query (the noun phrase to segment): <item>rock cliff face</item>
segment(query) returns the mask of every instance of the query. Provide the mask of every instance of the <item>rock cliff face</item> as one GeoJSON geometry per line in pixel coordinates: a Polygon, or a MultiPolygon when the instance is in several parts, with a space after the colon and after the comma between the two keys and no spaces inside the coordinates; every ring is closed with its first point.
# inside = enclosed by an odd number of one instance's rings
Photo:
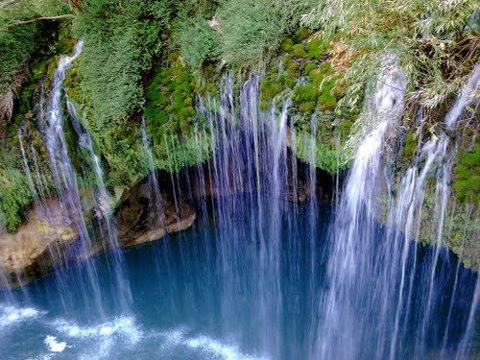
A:
{"type": "Polygon", "coordinates": [[[194,209],[190,205],[183,201],[177,204],[177,209],[169,193],[161,193],[163,204],[155,204],[151,195],[149,187],[147,183],[143,182],[126,192],[123,196],[115,215],[118,225],[118,233],[120,241],[123,246],[127,247],[141,244],[159,239],[170,233],[174,233],[188,229],[194,222],[196,218],[196,214],[194,209]],[[164,214],[158,215],[160,211],[164,214]]]}
{"type": "Polygon", "coordinates": [[[63,215],[60,204],[55,200],[50,200],[43,204],[37,204],[27,213],[27,219],[16,233],[8,233],[4,232],[0,234],[0,272],[4,278],[0,281],[16,286],[23,284],[50,271],[55,264],[62,264],[68,260],[66,250],[78,238],[78,233],[71,224],[67,223],[63,215]]]}
{"type": "MultiPolygon", "coordinates": [[[[95,226],[95,230],[100,236],[94,238],[101,240],[96,242],[96,246],[85,253],[79,253],[71,250],[78,240],[79,233],[63,214],[60,203],[55,199],[51,199],[45,203],[36,204],[27,214],[24,223],[16,233],[8,233],[4,230],[0,234],[0,286],[18,287],[46,274],[54,268],[71,262],[80,261],[89,256],[94,256],[105,250],[101,243],[102,225],[95,226]]],[[[114,220],[117,225],[119,241],[122,246],[129,247],[160,239],[167,234],[179,232],[189,228],[194,222],[196,218],[195,209],[185,202],[180,202],[176,207],[168,193],[162,193],[163,202],[162,206],[164,215],[159,216],[149,192],[149,188],[147,182],[141,182],[124,193],[114,216],[114,220]]]]}

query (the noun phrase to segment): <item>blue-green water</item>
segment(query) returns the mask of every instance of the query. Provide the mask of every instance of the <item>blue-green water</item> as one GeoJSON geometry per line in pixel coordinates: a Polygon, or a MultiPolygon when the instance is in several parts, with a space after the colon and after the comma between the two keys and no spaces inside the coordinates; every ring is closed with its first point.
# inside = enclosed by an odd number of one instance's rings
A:
{"type": "MultiPolygon", "coordinates": [[[[261,335],[262,329],[255,289],[255,273],[248,268],[255,265],[255,254],[245,253],[244,262],[235,264],[240,268],[226,270],[221,255],[220,233],[227,229],[219,229],[214,218],[199,220],[192,230],[148,245],[124,250],[126,270],[133,297],[130,313],[120,313],[116,307],[115,294],[110,287],[113,275],[108,272],[108,254],[95,259],[100,272],[103,308],[107,312],[102,319],[92,308],[85,308],[84,294],[90,290],[82,287],[82,266],[68,268],[67,288],[59,289],[53,273],[25,288],[26,294],[17,292],[18,305],[3,305],[0,309],[0,344],[2,359],[53,358],[67,359],[86,358],[136,359],[234,359],[270,357],[262,351],[261,335]],[[238,282],[238,286],[225,283],[225,278],[238,282]],[[53,352],[62,348],[62,342],[67,343],[63,352],[53,352]]],[[[308,266],[307,245],[309,233],[307,209],[300,209],[294,229],[290,217],[283,219],[282,275],[285,280],[282,284],[283,298],[287,300],[282,305],[282,347],[286,354],[301,354],[307,342],[309,310],[307,271],[308,266]]],[[[249,219],[236,221],[238,233],[231,237],[255,248],[259,240],[254,237],[256,225],[251,224],[249,219]]],[[[317,240],[323,241],[328,215],[328,207],[318,212],[321,224],[317,240]]]]}
{"type": "MultiPolygon", "coordinates": [[[[242,217],[233,210],[228,222],[222,221],[216,216],[206,216],[188,231],[148,245],[124,250],[127,277],[133,297],[129,313],[122,313],[110,286],[114,275],[109,272],[109,255],[96,258],[100,276],[104,315],[85,305],[84,294],[89,294],[89,288],[82,288],[82,265],[68,268],[67,288],[59,288],[53,274],[37,281],[25,289],[26,293],[16,292],[17,305],[3,303],[0,309],[0,348],[3,359],[246,359],[270,358],[301,359],[308,357],[312,331],[322,319],[317,316],[318,301],[329,284],[324,277],[328,251],[327,236],[331,214],[330,206],[320,206],[313,211],[308,204],[297,208],[291,205],[282,208],[280,225],[279,291],[276,298],[268,299],[263,296],[273,291],[258,270],[261,258],[261,236],[269,236],[272,230],[258,223],[259,215],[255,207],[242,207],[242,217]],[[274,337],[279,339],[279,348],[271,348],[274,337]],[[316,243],[313,263],[311,240],[316,243]],[[271,308],[278,310],[273,315],[271,308]]],[[[475,279],[473,274],[462,268],[460,296],[454,301],[452,334],[451,343],[460,342],[462,328],[465,324],[475,279]]],[[[439,332],[431,332],[432,340],[429,346],[433,353],[440,344],[451,298],[453,279],[445,270],[437,315],[439,332]]],[[[455,269],[456,263],[453,257],[442,259],[442,268],[455,269]]],[[[418,256],[419,266],[428,259],[428,249],[418,256]]],[[[421,296],[421,289],[417,288],[415,296],[421,296]]],[[[369,319],[363,319],[367,327],[369,319]]]]}

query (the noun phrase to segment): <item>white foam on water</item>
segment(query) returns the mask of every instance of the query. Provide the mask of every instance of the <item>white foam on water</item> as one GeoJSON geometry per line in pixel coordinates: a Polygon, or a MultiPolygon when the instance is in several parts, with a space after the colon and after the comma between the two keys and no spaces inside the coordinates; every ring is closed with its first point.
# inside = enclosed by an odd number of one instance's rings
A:
{"type": "Polygon", "coordinates": [[[22,308],[15,307],[11,305],[0,305],[0,328],[8,326],[41,317],[46,313],[30,307],[22,308]]]}
{"type": "Polygon", "coordinates": [[[63,321],[57,321],[55,324],[56,329],[60,332],[72,338],[96,338],[121,337],[127,340],[131,343],[137,343],[142,338],[143,334],[142,332],[136,324],[134,319],[129,317],[122,317],[115,318],[113,321],[93,326],[87,326],[83,327],[76,324],[63,321]]]}
{"type": "Polygon", "coordinates": [[[36,356],[33,358],[29,358],[26,360],[50,360],[54,358],[55,354],[50,353],[48,354],[44,354],[36,356]]]}
{"type": "Polygon", "coordinates": [[[44,342],[47,346],[51,352],[59,353],[64,351],[67,347],[67,343],[63,341],[61,342],[57,341],[57,339],[55,336],[47,335],[44,341],[44,342]]]}
{"type": "Polygon", "coordinates": [[[82,353],[77,355],[77,359],[102,359],[111,358],[111,354],[112,350],[117,349],[121,351],[130,349],[141,340],[144,335],[143,332],[137,325],[134,318],[122,316],[111,321],[91,326],[83,326],[63,320],[54,321],[53,325],[56,331],[78,344],[72,345],[78,349],[82,349],[82,353]]]}
{"type": "Polygon", "coordinates": [[[202,335],[195,337],[188,337],[183,329],[176,329],[171,331],[162,333],[162,335],[166,341],[164,345],[168,347],[175,346],[182,346],[190,349],[209,354],[217,358],[228,360],[259,360],[268,359],[266,356],[254,356],[243,353],[241,351],[236,345],[225,343],[210,337],[202,335]]]}

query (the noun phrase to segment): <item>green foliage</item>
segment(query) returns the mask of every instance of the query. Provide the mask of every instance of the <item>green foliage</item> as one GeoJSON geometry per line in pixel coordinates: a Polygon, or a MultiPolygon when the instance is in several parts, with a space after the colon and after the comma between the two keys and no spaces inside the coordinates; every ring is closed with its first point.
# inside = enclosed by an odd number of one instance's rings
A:
{"type": "Polygon", "coordinates": [[[342,147],[337,144],[333,141],[325,141],[319,140],[319,137],[314,138],[306,132],[297,132],[293,146],[293,149],[297,157],[307,163],[311,163],[313,161],[315,166],[324,170],[333,175],[340,171],[345,170],[349,164],[347,155],[342,147]],[[312,155],[312,149],[314,150],[312,155]]]}
{"type": "Polygon", "coordinates": [[[142,155],[138,129],[140,122],[132,123],[131,115],[143,106],[143,92],[142,79],[144,72],[151,67],[153,57],[157,55],[161,49],[160,34],[171,18],[172,5],[169,0],[147,2],[140,0],[87,0],[82,3],[82,8],[74,23],[74,34],[84,39],[85,45],[79,61],[75,64],[67,81],[67,90],[78,104],[83,105],[87,126],[94,138],[103,156],[107,159],[110,171],[109,176],[111,183],[115,185],[132,184],[142,173],[142,155]]]}
{"type": "Polygon", "coordinates": [[[302,113],[310,114],[318,108],[324,111],[332,111],[336,109],[338,92],[335,91],[337,83],[333,70],[328,60],[330,45],[322,38],[318,36],[307,37],[304,28],[296,37],[300,42],[295,44],[292,39],[286,38],[282,43],[281,47],[284,51],[279,58],[279,66],[271,66],[261,83],[262,108],[266,108],[268,103],[278,95],[283,93],[286,89],[293,90],[292,98],[294,107],[302,113]],[[305,78],[304,82],[297,83],[300,78],[305,78]]]}
{"type": "Polygon", "coordinates": [[[222,57],[225,62],[239,65],[254,64],[262,60],[265,53],[270,53],[277,49],[281,41],[286,30],[286,17],[281,8],[270,0],[223,0],[218,11],[218,18],[221,26],[222,42],[222,57]]]}
{"type": "Polygon", "coordinates": [[[20,210],[29,204],[32,198],[32,195],[29,189],[25,176],[22,171],[17,168],[12,167],[0,170],[0,205],[3,215],[6,229],[11,232],[15,231],[20,224],[21,220],[19,214],[20,210]]]}
{"type": "Polygon", "coordinates": [[[0,9],[0,95],[4,92],[10,84],[13,78],[23,67],[27,65],[33,54],[39,47],[39,36],[44,29],[46,29],[46,24],[38,23],[15,24],[20,21],[45,16],[53,16],[68,13],[68,9],[63,1],[57,0],[22,0],[5,6],[0,9]]]}
{"type": "Polygon", "coordinates": [[[15,29],[15,31],[0,31],[0,64],[1,68],[0,75],[0,94],[6,90],[15,74],[27,63],[35,49],[38,31],[36,24],[30,24],[30,25],[15,29]]]}
{"type": "Polygon", "coordinates": [[[220,38],[218,33],[209,26],[206,20],[199,16],[192,20],[186,19],[182,21],[183,25],[179,34],[179,43],[182,56],[189,65],[195,70],[199,70],[206,61],[215,61],[220,54],[220,38]]]}
{"type": "Polygon", "coordinates": [[[150,129],[153,136],[158,129],[161,129],[162,133],[168,128],[169,132],[186,132],[191,128],[195,115],[195,111],[193,101],[194,95],[193,78],[177,54],[172,54],[169,60],[165,66],[159,69],[150,85],[146,89],[146,98],[145,115],[149,121],[150,129]]]}
{"type": "Polygon", "coordinates": [[[480,144],[477,143],[471,151],[459,154],[454,174],[455,174],[453,186],[456,198],[461,201],[475,204],[480,202],[480,144]]]}
{"type": "Polygon", "coordinates": [[[80,86],[88,98],[90,107],[97,122],[101,124],[113,121],[122,121],[136,108],[140,106],[143,93],[140,83],[142,72],[150,65],[151,50],[146,46],[157,40],[155,34],[159,34],[157,26],[139,20],[145,13],[145,6],[139,1],[90,0],[85,2],[83,12],[77,18],[75,22],[75,34],[84,39],[85,44],[78,71],[82,79],[80,86]]]}
{"type": "Polygon", "coordinates": [[[210,139],[203,131],[202,123],[196,116],[193,100],[195,95],[194,79],[178,54],[174,51],[157,71],[152,81],[147,87],[146,94],[145,116],[148,120],[148,130],[152,139],[156,162],[155,167],[169,171],[178,171],[186,165],[192,165],[205,160],[211,152],[209,143],[210,139]]]}
{"type": "Polygon", "coordinates": [[[2,165],[0,168],[0,206],[5,227],[9,231],[15,231],[18,227],[20,223],[20,211],[29,204],[33,197],[28,185],[27,179],[20,161],[18,148],[13,148],[13,144],[4,144],[0,149],[0,162],[2,165]]]}
{"type": "Polygon", "coordinates": [[[458,84],[453,81],[460,71],[466,71],[480,58],[475,49],[478,45],[479,39],[471,38],[465,42],[467,26],[473,13],[478,7],[478,1],[474,0],[455,1],[415,0],[408,0],[401,2],[388,2],[372,0],[335,0],[331,1],[324,0],[316,2],[308,12],[302,16],[302,23],[312,29],[321,29],[322,33],[338,44],[343,44],[354,57],[352,64],[346,68],[346,78],[349,85],[347,101],[353,104],[361,101],[362,95],[361,90],[375,73],[377,68],[376,62],[380,53],[387,52],[396,52],[402,60],[402,66],[409,78],[410,91],[414,97],[427,107],[433,108],[442,102],[457,89],[458,84]],[[469,50],[471,55],[465,56],[469,50]],[[458,56],[462,51],[464,56],[458,56]]]}
{"type": "Polygon", "coordinates": [[[269,64],[268,70],[260,83],[261,109],[265,111],[269,108],[272,101],[279,102],[290,96],[292,103],[289,111],[293,119],[292,123],[297,131],[296,140],[292,147],[298,157],[308,163],[312,161],[311,151],[313,140],[315,144],[315,156],[314,165],[332,174],[345,169],[348,164],[349,157],[344,145],[350,133],[354,119],[360,110],[359,108],[347,109],[338,106],[338,99],[342,99],[343,91],[339,77],[334,71],[331,65],[330,56],[331,45],[325,39],[317,34],[313,35],[303,28],[297,31],[293,37],[284,39],[280,48],[281,52],[273,64],[269,64]],[[312,139],[311,119],[313,115],[317,118],[317,139],[312,139]]]}

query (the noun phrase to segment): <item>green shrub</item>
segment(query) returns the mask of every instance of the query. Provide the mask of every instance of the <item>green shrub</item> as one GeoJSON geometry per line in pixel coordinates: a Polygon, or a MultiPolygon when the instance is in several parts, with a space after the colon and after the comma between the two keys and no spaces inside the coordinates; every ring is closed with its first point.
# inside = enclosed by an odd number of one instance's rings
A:
{"type": "Polygon", "coordinates": [[[179,40],[180,49],[182,56],[191,67],[195,70],[199,70],[206,61],[215,61],[220,54],[220,38],[217,32],[210,27],[205,19],[198,17],[193,20],[183,19],[183,25],[180,31],[179,40]]]}
{"type": "Polygon", "coordinates": [[[36,45],[36,39],[38,34],[38,30],[36,24],[30,24],[32,25],[19,27],[13,31],[0,31],[0,64],[1,68],[0,75],[0,94],[6,90],[15,74],[27,63],[35,49],[36,45]]]}
{"type": "Polygon", "coordinates": [[[44,31],[52,31],[52,28],[48,28],[48,24],[38,22],[14,25],[19,21],[31,19],[35,17],[61,15],[68,13],[68,8],[62,1],[56,0],[26,0],[3,5],[0,11],[0,92],[1,95],[9,85],[13,77],[23,66],[27,65],[34,52],[40,48],[39,43],[40,42],[39,35],[44,31]]]}
{"type": "Polygon", "coordinates": [[[72,75],[67,83],[67,91],[72,93],[85,111],[86,124],[101,152],[108,162],[109,178],[113,185],[127,185],[142,175],[142,153],[139,138],[139,122],[134,123],[131,115],[142,108],[144,93],[142,83],[143,73],[151,67],[153,57],[160,52],[162,43],[160,37],[161,32],[171,18],[172,4],[169,0],[147,2],[140,0],[88,0],[83,2],[80,14],[76,18],[74,24],[74,34],[85,42],[82,54],[78,62],[69,70],[72,75]]]}
{"type": "Polygon", "coordinates": [[[0,168],[0,206],[4,224],[7,230],[12,232],[16,230],[20,224],[21,220],[20,215],[20,211],[28,205],[32,199],[33,195],[28,185],[27,179],[22,166],[18,154],[20,152],[4,144],[0,150],[0,162],[2,165],[0,168]]]}
{"type": "Polygon", "coordinates": [[[222,37],[222,59],[228,63],[240,65],[253,64],[262,60],[265,53],[271,53],[279,47],[286,29],[286,22],[285,15],[280,7],[270,0],[223,0],[219,8],[218,17],[220,22],[222,37]]]}

